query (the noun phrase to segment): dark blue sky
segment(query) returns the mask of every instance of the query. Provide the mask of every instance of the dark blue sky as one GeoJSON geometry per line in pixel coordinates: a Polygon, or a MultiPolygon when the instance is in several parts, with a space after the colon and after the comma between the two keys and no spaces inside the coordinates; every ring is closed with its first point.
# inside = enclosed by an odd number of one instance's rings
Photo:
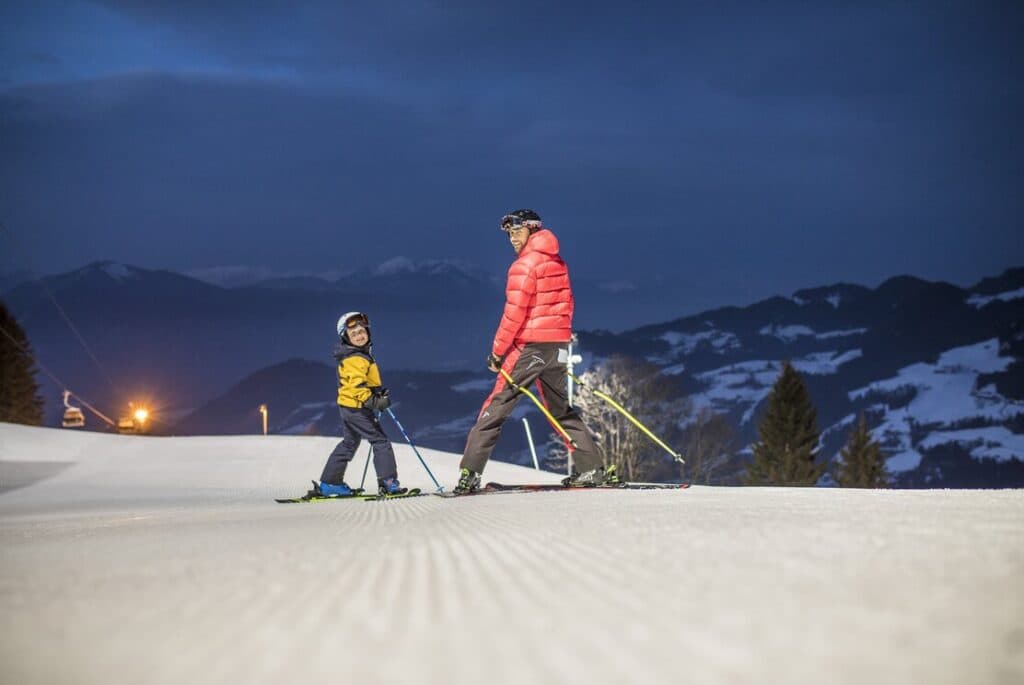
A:
{"type": "Polygon", "coordinates": [[[558,233],[574,275],[600,280],[655,285],[673,302],[671,315],[842,280],[872,285],[898,272],[964,283],[1024,262],[1022,160],[1024,3],[1016,2],[735,2],[693,3],[449,2],[54,2],[9,0],[0,5],[0,219],[19,236],[23,251],[2,250],[0,270],[63,271],[100,258],[183,271],[230,265],[313,272],[349,269],[395,257],[462,258],[499,272],[512,256],[496,221],[508,209],[533,206],[558,233]]]}

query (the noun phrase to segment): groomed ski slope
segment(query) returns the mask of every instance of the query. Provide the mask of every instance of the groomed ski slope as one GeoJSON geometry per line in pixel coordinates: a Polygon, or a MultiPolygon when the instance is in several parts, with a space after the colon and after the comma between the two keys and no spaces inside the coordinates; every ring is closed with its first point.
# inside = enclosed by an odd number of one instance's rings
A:
{"type": "MultiPolygon", "coordinates": [[[[695,487],[682,491],[585,492],[484,496],[451,500],[427,497],[380,503],[353,501],[280,506],[272,498],[304,493],[335,441],[308,437],[150,438],[85,434],[0,425],[0,683],[616,683],[1024,683],[1024,494],[1020,491],[861,491],[695,487]]],[[[431,483],[406,445],[396,445],[403,484],[430,489],[431,483]]],[[[493,462],[485,475],[489,480],[556,480],[556,476],[493,462]]],[[[431,466],[447,487],[453,486],[458,455],[423,450],[431,466]]],[[[348,480],[358,482],[365,452],[360,449],[348,480]]]]}

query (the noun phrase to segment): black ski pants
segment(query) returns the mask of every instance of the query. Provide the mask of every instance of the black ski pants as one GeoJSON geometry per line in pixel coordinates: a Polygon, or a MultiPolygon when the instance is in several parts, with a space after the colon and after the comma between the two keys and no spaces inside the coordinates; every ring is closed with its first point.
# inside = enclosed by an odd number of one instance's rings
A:
{"type": "MultiPolygon", "coordinates": [[[[578,446],[572,453],[574,467],[577,472],[584,472],[601,466],[603,462],[601,454],[577,412],[568,405],[567,371],[565,363],[559,360],[559,351],[566,348],[566,343],[528,343],[524,347],[509,354],[502,366],[517,385],[539,392],[538,397],[578,446]]],[[[485,402],[475,424],[469,433],[460,468],[467,468],[477,473],[482,472],[498,440],[502,427],[523,394],[508,384],[504,377],[499,374],[494,390],[485,402]]]]}
{"type": "Polygon", "coordinates": [[[370,409],[364,408],[355,409],[339,406],[342,423],[343,439],[337,445],[329,456],[320,481],[331,484],[342,484],[347,465],[353,458],[362,438],[366,438],[372,446],[375,470],[379,479],[397,478],[397,468],[393,449],[390,441],[385,434],[378,418],[370,409]]]}

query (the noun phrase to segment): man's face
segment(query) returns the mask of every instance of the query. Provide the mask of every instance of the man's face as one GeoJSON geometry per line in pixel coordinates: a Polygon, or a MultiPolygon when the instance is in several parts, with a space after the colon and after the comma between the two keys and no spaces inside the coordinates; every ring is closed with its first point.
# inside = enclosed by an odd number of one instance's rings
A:
{"type": "Polygon", "coordinates": [[[347,327],[347,334],[350,342],[357,347],[363,347],[369,340],[369,335],[367,329],[360,322],[351,326],[347,327]]]}
{"type": "Polygon", "coordinates": [[[528,227],[520,225],[509,228],[508,233],[510,241],[517,254],[519,254],[525,246],[530,235],[530,232],[528,227]]]}

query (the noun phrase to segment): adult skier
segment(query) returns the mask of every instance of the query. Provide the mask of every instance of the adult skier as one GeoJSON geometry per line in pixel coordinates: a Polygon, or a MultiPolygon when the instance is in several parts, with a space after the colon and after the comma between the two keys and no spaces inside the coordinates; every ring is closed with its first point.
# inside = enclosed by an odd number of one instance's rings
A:
{"type": "MultiPolygon", "coordinates": [[[[596,485],[618,482],[612,466],[606,472],[602,467],[603,459],[579,416],[567,403],[566,346],[571,338],[574,303],[567,266],[559,255],[559,243],[553,232],[543,226],[539,215],[531,209],[519,209],[501,218],[500,229],[506,233],[517,256],[508,271],[504,311],[486,364],[493,373],[507,372],[517,386],[526,387],[536,382],[546,407],[577,445],[572,455],[576,472],[566,481],[569,486],[596,485]]],[[[499,437],[502,426],[520,398],[520,393],[500,374],[491,393],[482,406],[476,423],[469,433],[460,467],[460,477],[454,493],[467,494],[479,489],[482,472],[499,437]]]]}

